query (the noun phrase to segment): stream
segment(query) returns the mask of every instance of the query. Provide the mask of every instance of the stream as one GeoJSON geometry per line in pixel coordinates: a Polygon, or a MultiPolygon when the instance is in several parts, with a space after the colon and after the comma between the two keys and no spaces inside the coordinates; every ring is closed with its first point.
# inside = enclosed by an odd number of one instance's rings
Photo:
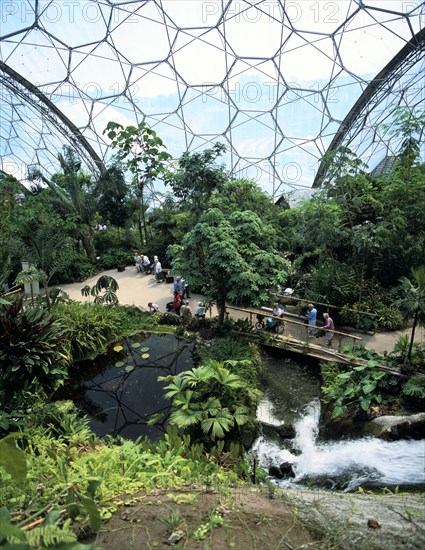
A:
{"type": "Polygon", "coordinates": [[[286,463],[291,463],[294,476],[283,479],[273,479],[273,483],[283,486],[303,486],[352,491],[360,487],[385,487],[394,491],[396,487],[422,489],[425,485],[425,440],[409,440],[387,441],[373,437],[348,438],[341,440],[324,440],[319,438],[320,403],[319,399],[320,381],[318,366],[293,360],[272,354],[265,362],[263,377],[264,399],[260,402],[257,412],[258,419],[269,427],[291,425],[295,430],[295,438],[283,440],[270,435],[270,430],[264,430],[254,443],[250,452],[265,470],[286,463]]]}
{"type": "MultiPolygon", "coordinates": [[[[254,443],[250,451],[261,467],[268,471],[270,467],[290,463],[294,477],[279,479],[272,478],[274,483],[284,486],[303,486],[352,491],[359,487],[425,488],[425,440],[411,440],[385,441],[371,436],[328,440],[319,437],[320,404],[319,399],[321,379],[318,362],[291,356],[280,350],[268,349],[263,358],[262,384],[264,395],[258,406],[257,416],[263,427],[263,431],[254,443]],[[276,432],[282,428],[290,428],[293,438],[281,438],[276,432]]],[[[141,335],[128,338],[109,348],[108,352],[75,368],[72,378],[58,393],[57,398],[72,399],[89,418],[90,427],[98,436],[113,435],[135,440],[143,435],[155,441],[163,436],[171,404],[163,395],[166,382],[158,380],[158,376],[174,375],[192,368],[192,343],[168,335],[141,335]]]]}

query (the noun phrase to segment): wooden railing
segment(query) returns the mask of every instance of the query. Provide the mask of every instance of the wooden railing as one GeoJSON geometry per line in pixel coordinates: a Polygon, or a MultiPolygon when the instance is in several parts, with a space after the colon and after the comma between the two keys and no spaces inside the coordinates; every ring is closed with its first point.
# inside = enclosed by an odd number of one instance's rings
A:
{"type": "MultiPolygon", "coordinates": [[[[322,337],[316,339],[314,335],[310,333],[311,327],[305,323],[291,319],[289,314],[284,313],[282,317],[273,316],[270,312],[265,309],[252,309],[240,308],[232,306],[226,306],[226,313],[232,317],[245,318],[248,320],[253,327],[257,322],[257,316],[261,316],[265,318],[269,317],[278,321],[283,322],[284,327],[280,335],[287,338],[292,338],[302,342],[311,343],[319,343],[323,341],[322,337]],[[237,312],[235,316],[231,315],[231,311],[237,312]],[[242,315],[247,314],[245,317],[242,315]]],[[[350,334],[335,330],[328,330],[334,334],[333,343],[333,348],[340,351],[344,345],[350,345],[352,346],[361,342],[363,338],[350,334]]],[[[315,327],[320,330],[320,326],[315,327]]]]}

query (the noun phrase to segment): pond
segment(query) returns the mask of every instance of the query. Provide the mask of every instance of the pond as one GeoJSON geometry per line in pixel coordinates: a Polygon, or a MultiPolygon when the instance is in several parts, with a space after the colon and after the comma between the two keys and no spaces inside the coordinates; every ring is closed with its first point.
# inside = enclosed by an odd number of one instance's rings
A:
{"type": "MultiPolygon", "coordinates": [[[[310,485],[331,489],[354,490],[359,486],[388,487],[424,486],[423,456],[424,441],[405,440],[389,442],[372,437],[348,438],[329,440],[319,437],[320,403],[320,370],[317,362],[305,360],[280,350],[263,351],[263,367],[262,382],[264,395],[258,407],[257,416],[262,423],[271,426],[292,426],[295,430],[295,438],[283,440],[264,432],[256,440],[251,451],[266,470],[271,466],[292,463],[295,477],[273,482],[283,485],[310,485]]],[[[99,436],[110,434],[134,440],[142,436],[158,441],[163,435],[171,404],[163,395],[166,382],[158,382],[158,376],[174,375],[193,367],[193,343],[168,335],[141,335],[126,339],[110,347],[107,353],[92,361],[78,364],[73,377],[56,396],[61,399],[71,399],[88,416],[91,429],[99,436]],[[157,419],[153,426],[147,424],[152,418],[157,419]]]]}
{"type": "Polygon", "coordinates": [[[170,410],[170,401],[163,396],[163,389],[167,382],[158,382],[158,376],[174,375],[191,368],[193,364],[192,357],[193,343],[179,339],[169,333],[165,335],[140,335],[124,339],[110,347],[107,353],[99,356],[95,360],[83,362],[77,366],[71,379],[57,394],[57,398],[73,400],[77,407],[88,416],[91,429],[99,436],[110,434],[134,440],[141,436],[146,436],[153,440],[160,439],[165,431],[164,427],[170,410]],[[153,426],[146,424],[155,414],[159,418],[153,426]]]}

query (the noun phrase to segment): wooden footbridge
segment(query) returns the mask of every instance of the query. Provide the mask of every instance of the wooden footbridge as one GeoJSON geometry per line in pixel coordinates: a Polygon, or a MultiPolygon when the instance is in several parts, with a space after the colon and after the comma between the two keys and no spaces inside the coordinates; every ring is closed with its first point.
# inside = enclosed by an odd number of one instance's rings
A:
{"type": "MultiPolygon", "coordinates": [[[[248,320],[260,338],[261,333],[268,332],[270,338],[262,339],[261,345],[268,347],[278,348],[305,355],[324,361],[329,361],[358,366],[364,366],[367,362],[361,359],[355,358],[344,351],[344,347],[348,346],[352,347],[362,343],[362,338],[355,335],[335,330],[331,331],[334,335],[332,347],[328,347],[323,337],[317,338],[309,331],[310,327],[306,324],[294,319],[295,315],[284,313],[282,318],[273,316],[270,309],[247,309],[230,306],[226,306],[226,314],[232,318],[248,320]],[[279,330],[275,333],[269,332],[258,326],[258,316],[266,318],[270,317],[280,323],[279,330]]],[[[385,365],[375,367],[396,376],[402,376],[398,370],[385,365]]]]}

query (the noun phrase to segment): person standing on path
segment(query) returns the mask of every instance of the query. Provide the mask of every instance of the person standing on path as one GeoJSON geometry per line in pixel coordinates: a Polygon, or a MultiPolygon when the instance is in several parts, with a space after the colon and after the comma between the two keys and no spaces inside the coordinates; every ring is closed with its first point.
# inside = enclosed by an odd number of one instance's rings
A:
{"type": "Polygon", "coordinates": [[[185,325],[187,325],[189,322],[192,316],[191,307],[190,309],[189,301],[185,300],[187,301],[183,301],[183,302],[180,309],[180,313],[181,323],[185,325]]]}
{"type": "Polygon", "coordinates": [[[325,323],[326,324],[320,328],[325,331],[325,335],[324,337],[328,347],[332,347],[332,342],[334,335],[334,323],[332,319],[329,315],[328,313],[324,313],[323,316],[325,323]]]}
{"type": "Polygon", "coordinates": [[[155,278],[157,283],[161,283],[163,279],[162,268],[161,262],[160,262],[158,258],[155,264],[155,278]]]}
{"type": "Polygon", "coordinates": [[[308,306],[307,315],[306,313],[309,334],[313,334],[314,330],[316,326],[317,318],[317,310],[312,303],[309,303],[308,306]]]}
{"type": "Polygon", "coordinates": [[[173,288],[174,292],[175,293],[182,294],[182,287],[181,280],[182,280],[180,276],[177,276],[174,282],[173,288]]]}
{"type": "Polygon", "coordinates": [[[185,297],[189,299],[190,297],[190,295],[189,282],[184,278],[181,279],[182,291],[182,297],[185,298],[185,297]]]}

